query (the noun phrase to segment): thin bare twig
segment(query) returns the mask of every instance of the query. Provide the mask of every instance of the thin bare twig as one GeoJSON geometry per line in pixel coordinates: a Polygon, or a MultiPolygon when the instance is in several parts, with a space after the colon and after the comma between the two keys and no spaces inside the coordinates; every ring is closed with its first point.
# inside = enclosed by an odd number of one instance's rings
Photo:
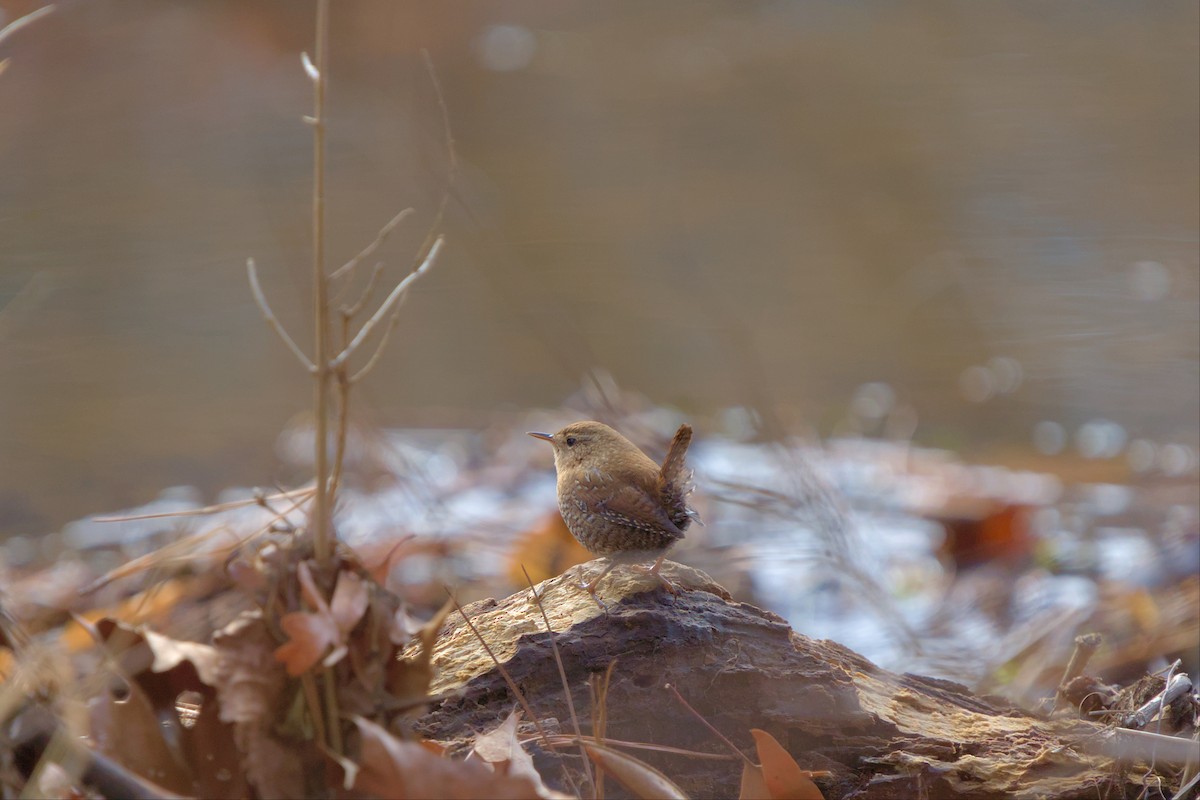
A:
{"type": "MultiPolygon", "coordinates": [[[[607,696],[612,676],[617,663],[615,659],[609,663],[602,679],[596,674],[591,675],[589,679],[589,687],[591,691],[592,707],[591,717],[593,733],[592,738],[597,744],[604,745],[607,732],[607,696]]],[[[605,771],[602,767],[596,773],[593,795],[597,800],[605,796],[604,787],[605,771]]]]}
{"type": "Polygon", "coordinates": [[[1195,774],[1173,795],[1172,800],[1183,800],[1188,797],[1193,796],[1188,793],[1196,787],[1197,783],[1200,782],[1200,772],[1195,774]]]}
{"type": "Polygon", "coordinates": [[[314,434],[316,491],[312,518],[314,547],[317,563],[322,568],[328,568],[333,549],[331,527],[331,499],[329,493],[328,413],[331,366],[329,358],[329,281],[325,271],[325,96],[328,78],[329,0],[318,0],[316,22],[316,49],[315,69],[306,68],[312,81],[314,94],[314,109],[311,123],[313,130],[312,253],[313,306],[315,323],[313,360],[316,364],[314,394],[315,429],[314,434]]]}
{"type": "Polygon", "coordinates": [[[332,666],[323,666],[322,679],[324,691],[324,705],[329,721],[328,739],[330,748],[340,756],[345,755],[343,747],[343,740],[341,730],[341,717],[337,695],[337,687],[332,666]]]}
{"type": "Polygon", "coordinates": [[[673,685],[668,683],[664,685],[664,688],[671,692],[679,702],[711,732],[716,736],[733,752],[738,756],[747,764],[754,767],[758,766],[738,748],[723,734],[710,723],[697,711],[687,702],[673,685]]]}
{"type": "Polygon", "coordinates": [[[374,239],[356,255],[329,275],[329,280],[334,281],[353,272],[361,262],[372,255],[388,239],[399,223],[412,213],[414,209],[410,207],[402,210],[392,217],[379,231],[374,239]]]}
{"type": "Polygon", "coordinates": [[[589,783],[594,787],[595,785],[589,758],[582,742],[582,734],[573,700],[555,634],[550,624],[541,599],[525,566],[521,563],[521,569],[529,584],[535,603],[541,614],[548,634],[566,700],[573,729],[576,736],[580,739],[579,748],[589,783]]]}
{"type": "Polygon", "coordinates": [[[550,742],[551,746],[577,746],[585,743],[604,744],[636,750],[674,754],[704,760],[734,761],[739,759],[735,756],[719,753],[708,753],[665,745],[661,745],[639,742],[632,742],[607,738],[601,740],[593,736],[583,736],[577,737],[564,734],[550,734],[550,742]]]}
{"type": "Polygon", "coordinates": [[[254,259],[250,257],[247,261],[247,271],[253,297],[267,323],[279,336],[284,343],[307,371],[311,373],[316,373],[316,366],[299,347],[283,327],[268,304],[258,279],[254,259]]]}
{"type": "Polygon", "coordinates": [[[377,262],[374,266],[366,284],[358,300],[350,306],[342,306],[341,311],[343,318],[348,319],[352,318],[360,312],[374,290],[379,278],[383,271],[385,265],[384,262],[377,262]]]}
{"type": "Polygon", "coordinates": [[[1052,714],[1057,708],[1059,703],[1064,697],[1064,689],[1069,683],[1082,674],[1087,664],[1103,642],[1102,637],[1099,633],[1093,632],[1077,636],[1074,641],[1075,646],[1057,690],[1051,710],[1052,714]]]}
{"type": "MultiPolygon", "coordinates": [[[[334,455],[334,461],[330,481],[330,495],[335,498],[340,488],[344,467],[348,438],[350,391],[352,383],[347,373],[347,368],[343,365],[334,370],[337,380],[337,426],[334,455]]],[[[349,333],[351,321],[349,316],[343,312],[341,319],[341,347],[344,348],[350,337],[349,333]]]]}
{"type": "MultiPolygon", "coordinates": [[[[311,491],[294,499],[291,506],[275,514],[275,519],[243,537],[224,524],[214,528],[173,541],[161,548],[133,559],[115,568],[81,589],[79,594],[86,595],[116,580],[153,568],[176,563],[186,563],[192,556],[195,548],[222,532],[230,533],[234,539],[228,549],[239,547],[271,530],[280,518],[285,518],[308,501],[311,496],[311,491]]],[[[284,496],[291,500],[296,493],[292,493],[284,496]]],[[[238,501],[240,505],[245,505],[245,501],[238,501]]],[[[173,516],[169,514],[149,516],[173,516]]],[[[184,516],[190,512],[179,512],[184,516]]]]}
{"type": "Polygon", "coordinates": [[[356,383],[365,377],[375,366],[381,358],[391,334],[399,323],[399,311],[405,298],[401,298],[382,333],[374,351],[371,356],[363,366],[348,379],[350,384],[356,383]]]}
{"type": "Polygon", "coordinates": [[[311,60],[307,52],[302,52],[301,57],[302,65],[310,80],[314,82],[318,81],[320,77],[319,72],[311,60]]]}
{"type": "Polygon", "coordinates": [[[0,42],[2,42],[9,36],[26,26],[49,14],[55,10],[55,6],[51,4],[31,12],[12,21],[12,22],[0,29],[0,42]]]}
{"type": "Polygon", "coordinates": [[[548,741],[548,736],[528,702],[508,671],[498,659],[488,643],[482,636],[448,587],[444,587],[447,594],[462,618],[491,659],[509,688],[544,741],[548,741]]]}
{"type": "Polygon", "coordinates": [[[419,266],[395,287],[372,317],[367,320],[350,343],[333,359],[329,362],[329,366],[335,369],[347,362],[370,335],[375,327],[391,310],[394,305],[414,281],[429,270],[434,264],[444,242],[444,237],[438,237],[428,254],[419,266]]]}
{"type": "Polygon", "coordinates": [[[443,132],[447,150],[447,173],[443,191],[433,223],[418,253],[422,254],[432,247],[434,237],[443,219],[448,203],[451,189],[457,173],[458,163],[450,122],[448,108],[431,56],[427,50],[421,49],[422,57],[435,92],[442,118],[443,132]]]}
{"type": "Polygon", "coordinates": [[[101,522],[122,522],[177,517],[203,516],[252,505],[261,505],[263,501],[270,501],[282,499],[289,499],[294,496],[311,494],[314,490],[310,485],[300,488],[263,497],[256,496],[251,498],[212,505],[201,508],[170,512],[160,512],[147,514],[104,517],[94,517],[92,521],[101,522]]]}

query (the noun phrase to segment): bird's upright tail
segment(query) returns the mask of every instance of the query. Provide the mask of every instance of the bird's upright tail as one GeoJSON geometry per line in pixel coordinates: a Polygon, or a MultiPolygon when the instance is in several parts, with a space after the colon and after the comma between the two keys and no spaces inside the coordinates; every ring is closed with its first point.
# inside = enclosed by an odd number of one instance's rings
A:
{"type": "Polygon", "coordinates": [[[691,441],[693,433],[691,426],[685,423],[680,426],[673,438],[661,468],[661,473],[664,483],[673,484],[687,483],[688,476],[685,466],[685,455],[691,441]]]}
{"type": "Polygon", "coordinates": [[[693,490],[692,471],[685,465],[685,457],[692,438],[692,428],[684,423],[677,431],[672,441],[662,465],[659,478],[659,492],[664,506],[675,525],[682,531],[694,520],[700,522],[698,515],[688,506],[688,497],[693,490]]]}

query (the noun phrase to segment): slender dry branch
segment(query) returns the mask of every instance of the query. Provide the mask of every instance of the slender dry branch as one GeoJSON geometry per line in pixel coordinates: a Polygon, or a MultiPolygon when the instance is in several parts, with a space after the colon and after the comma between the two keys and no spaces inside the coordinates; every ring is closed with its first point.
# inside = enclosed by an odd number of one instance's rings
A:
{"type": "Polygon", "coordinates": [[[329,362],[329,366],[335,369],[346,363],[369,336],[375,327],[391,310],[394,305],[413,282],[433,266],[444,242],[444,237],[438,237],[427,255],[418,267],[396,286],[374,314],[363,325],[350,343],[333,359],[329,362]]]}
{"type": "Polygon", "coordinates": [[[328,278],[332,281],[336,280],[352,272],[364,260],[372,255],[389,237],[402,220],[413,213],[413,208],[409,207],[399,212],[380,229],[374,240],[365,247],[356,255],[340,267],[333,271],[328,278]]]}
{"type": "MultiPolygon", "coordinates": [[[[337,381],[337,423],[333,464],[329,485],[330,496],[336,498],[341,485],[348,439],[350,391],[353,384],[344,365],[334,370],[337,381]]],[[[348,344],[351,318],[343,309],[340,321],[340,347],[344,348],[348,344]]]]}
{"type": "Polygon", "coordinates": [[[376,285],[385,265],[384,262],[377,262],[374,266],[365,286],[358,300],[352,305],[342,307],[341,312],[344,319],[351,319],[359,313],[374,291],[376,285]]]}
{"type": "Polygon", "coordinates": [[[55,10],[55,6],[51,4],[36,10],[14,20],[12,22],[0,29],[0,42],[2,42],[9,36],[26,26],[49,14],[55,10]]]}
{"type": "Polygon", "coordinates": [[[348,382],[352,384],[356,383],[367,375],[379,361],[385,349],[391,334],[399,322],[399,309],[403,302],[403,298],[389,318],[388,325],[383,331],[375,350],[362,368],[348,378],[348,382]]]}
{"type": "Polygon", "coordinates": [[[566,734],[549,734],[549,745],[556,747],[580,746],[585,743],[599,744],[638,750],[679,755],[702,760],[727,761],[737,761],[737,757],[721,753],[709,753],[664,745],[660,745],[641,742],[633,742],[608,738],[600,739],[594,736],[573,736],[566,734]]]}
{"type": "Polygon", "coordinates": [[[423,254],[432,246],[435,235],[440,226],[447,208],[451,190],[457,173],[458,163],[450,122],[448,108],[431,56],[427,50],[421,49],[422,57],[439,105],[447,151],[447,174],[442,194],[434,220],[418,254],[423,254]]]}
{"type": "Polygon", "coordinates": [[[312,82],[316,82],[319,80],[320,76],[319,72],[311,60],[307,52],[302,52],[301,57],[302,65],[306,73],[312,82]]]}
{"type": "Polygon", "coordinates": [[[466,624],[490,658],[511,692],[535,727],[542,741],[548,742],[548,735],[522,692],[509,672],[498,659],[490,646],[482,636],[473,622],[465,613],[463,608],[449,588],[444,587],[449,598],[466,624]]]}
{"type": "Polygon", "coordinates": [[[586,774],[590,785],[594,787],[595,783],[590,764],[591,760],[588,756],[583,744],[581,731],[569,684],[554,632],[550,624],[541,597],[523,563],[520,567],[528,582],[536,605],[540,612],[547,630],[568,708],[570,718],[575,735],[579,742],[579,748],[586,774]]]}
{"type": "Polygon", "coordinates": [[[1173,767],[1195,766],[1200,763],[1200,750],[1192,739],[1120,728],[1114,728],[1095,733],[1080,734],[1074,743],[1086,752],[1107,756],[1125,761],[1164,761],[1173,767]]]}
{"type": "Polygon", "coordinates": [[[328,74],[329,0],[318,0],[316,24],[316,53],[315,68],[311,63],[304,65],[314,86],[313,120],[312,263],[314,326],[314,361],[316,365],[314,393],[314,453],[316,489],[313,512],[313,535],[315,556],[318,564],[323,569],[328,567],[333,549],[331,526],[331,501],[328,481],[330,470],[328,447],[329,401],[331,370],[329,359],[329,282],[325,270],[325,98],[328,74]]]}
{"type": "Polygon", "coordinates": [[[307,356],[299,347],[278,320],[267,301],[258,279],[254,259],[247,259],[247,269],[249,281],[254,299],[269,326],[277,333],[283,342],[308,372],[315,373],[317,368],[307,356]]]}
{"type": "Polygon", "coordinates": [[[721,741],[737,756],[750,766],[758,766],[750,759],[723,734],[717,729],[693,707],[685,700],[673,684],[667,683],[663,688],[673,694],[676,699],[705,727],[721,741]]]}
{"type": "Polygon", "coordinates": [[[305,486],[299,488],[267,496],[256,496],[251,498],[212,505],[197,509],[134,515],[102,517],[94,517],[92,521],[101,522],[120,522],[177,517],[203,516],[252,505],[262,505],[264,501],[271,501],[291,498],[298,495],[305,496],[313,492],[313,486],[305,486]]]}

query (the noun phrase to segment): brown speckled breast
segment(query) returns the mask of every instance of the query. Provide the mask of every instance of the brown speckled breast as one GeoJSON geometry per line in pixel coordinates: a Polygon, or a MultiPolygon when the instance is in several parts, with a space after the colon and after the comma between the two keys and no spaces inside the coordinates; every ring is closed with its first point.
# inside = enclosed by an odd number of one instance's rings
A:
{"type": "Polygon", "coordinates": [[[682,536],[682,531],[691,521],[687,515],[670,514],[662,505],[662,499],[645,492],[639,495],[630,486],[619,492],[611,476],[595,468],[573,471],[572,475],[560,475],[558,497],[559,509],[570,532],[586,549],[599,556],[620,557],[624,560],[648,560],[666,551],[682,536]],[[662,521],[653,520],[654,512],[662,515],[662,521]]]}

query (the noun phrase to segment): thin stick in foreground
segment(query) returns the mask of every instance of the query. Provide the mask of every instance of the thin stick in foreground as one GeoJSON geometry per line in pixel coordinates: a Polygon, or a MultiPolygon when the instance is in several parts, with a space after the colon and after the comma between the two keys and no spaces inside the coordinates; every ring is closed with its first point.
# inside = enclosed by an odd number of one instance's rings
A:
{"type": "Polygon", "coordinates": [[[12,21],[12,22],[0,29],[0,42],[19,30],[41,18],[55,10],[55,6],[51,4],[31,12],[12,21]]]}
{"type": "Polygon", "coordinates": [[[448,596],[463,620],[489,656],[505,681],[508,687],[534,725],[543,739],[547,739],[547,735],[541,725],[525,697],[507,670],[497,658],[495,654],[468,616],[449,588],[445,587],[448,596]]]}
{"type": "Polygon", "coordinates": [[[311,373],[316,373],[316,366],[300,348],[279,321],[269,305],[258,279],[255,261],[250,257],[247,261],[247,272],[253,297],[267,323],[277,334],[305,369],[311,373]]]}
{"type": "Polygon", "coordinates": [[[579,741],[579,748],[585,770],[590,784],[595,787],[594,777],[591,768],[591,760],[588,756],[582,740],[582,734],[573,700],[555,634],[549,622],[543,603],[527,570],[522,563],[521,568],[529,584],[534,601],[542,616],[547,631],[566,700],[573,729],[579,741]]]}

